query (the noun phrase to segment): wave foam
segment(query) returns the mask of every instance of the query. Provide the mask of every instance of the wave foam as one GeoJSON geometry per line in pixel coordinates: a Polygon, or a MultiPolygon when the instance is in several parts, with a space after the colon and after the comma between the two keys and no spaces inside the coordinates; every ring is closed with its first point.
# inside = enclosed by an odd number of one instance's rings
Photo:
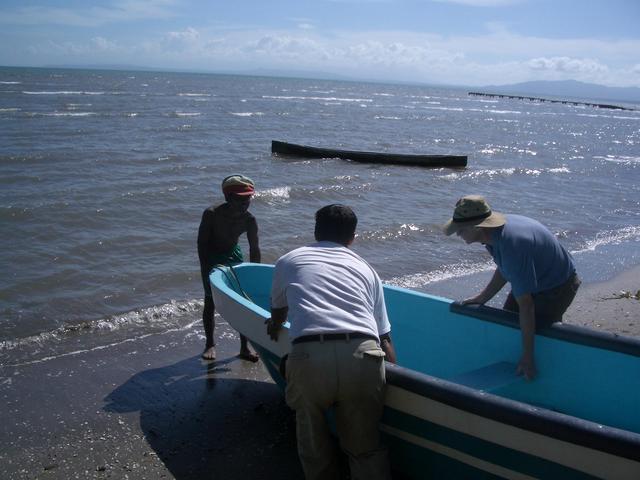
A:
{"type": "Polygon", "coordinates": [[[244,117],[261,116],[265,114],[262,112],[228,112],[232,115],[242,117],[244,117]]]}
{"type": "Polygon", "coordinates": [[[193,315],[201,310],[203,302],[198,300],[189,300],[181,302],[172,301],[166,304],[149,307],[96,320],[91,320],[77,324],[64,325],[53,330],[18,339],[0,341],[0,358],[7,357],[14,359],[33,358],[35,350],[39,359],[10,365],[14,366],[38,363],[56,358],[107,348],[114,345],[160,333],[191,328],[200,323],[199,315],[193,315]],[[126,330],[126,340],[118,339],[114,342],[114,336],[107,334],[119,330],[126,330]],[[76,345],[81,345],[86,348],[69,351],[76,345]],[[42,357],[42,353],[48,354],[42,357]]]}
{"type": "Polygon", "coordinates": [[[391,240],[409,236],[416,232],[423,232],[425,230],[413,224],[403,224],[395,228],[384,230],[366,231],[356,234],[356,237],[360,240],[391,240]]]}
{"type": "Polygon", "coordinates": [[[79,91],[24,91],[21,93],[28,95],[102,95],[106,92],[79,91]]]}
{"type": "Polygon", "coordinates": [[[425,272],[421,272],[398,277],[394,277],[384,282],[402,288],[419,288],[429,284],[438,282],[453,278],[457,278],[491,270],[496,266],[491,262],[485,262],[483,263],[463,263],[444,266],[436,270],[425,272]]]}
{"type": "Polygon", "coordinates": [[[615,163],[619,163],[627,165],[635,165],[640,164],[640,157],[632,156],[620,156],[609,155],[605,156],[595,156],[592,158],[599,160],[615,163]]]}
{"type": "Polygon", "coordinates": [[[98,114],[94,112],[54,112],[52,113],[35,113],[31,115],[35,116],[56,117],[84,117],[96,115],[98,114]]]}
{"type": "Polygon", "coordinates": [[[264,95],[261,97],[265,99],[288,100],[307,100],[332,102],[372,102],[372,99],[349,98],[329,97],[321,97],[299,96],[276,96],[264,95]]]}
{"type": "Polygon", "coordinates": [[[291,187],[287,186],[283,187],[276,187],[263,190],[257,190],[254,196],[256,198],[265,199],[266,201],[273,200],[288,200],[290,197],[291,187]]]}
{"type": "Polygon", "coordinates": [[[611,119],[630,120],[640,120],[640,116],[627,116],[615,115],[593,114],[577,114],[577,116],[587,117],[592,118],[607,118],[611,119]]]}
{"type": "Polygon", "coordinates": [[[486,177],[490,178],[497,177],[505,177],[517,175],[537,177],[544,174],[562,174],[571,173],[570,169],[564,165],[560,167],[556,167],[540,169],[521,168],[509,167],[511,168],[489,169],[485,169],[472,171],[454,172],[442,175],[440,178],[448,180],[456,180],[469,178],[473,179],[486,177]]]}
{"type": "Polygon", "coordinates": [[[597,233],[595,238],[586,242],[583,247],[571,252],[573,254],[595,251],[598,247],[609,245],[617,245],[625,242],[634,241],[640,241],[640,226],[628,226],[620,229],[605,231],[597,233]]]}

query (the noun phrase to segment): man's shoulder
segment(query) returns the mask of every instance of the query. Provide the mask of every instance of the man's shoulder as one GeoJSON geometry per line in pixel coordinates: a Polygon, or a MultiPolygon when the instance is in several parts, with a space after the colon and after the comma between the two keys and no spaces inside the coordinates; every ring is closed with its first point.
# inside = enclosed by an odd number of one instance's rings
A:
{"type": "Polygon", "coordinates": [[[547,227],[537,220],[526,216],[510,214],[511,215],[507,215],[507,221],[504,228],[504,234],[516,240],[530,239],[541,234],[550,234],[549,230],[547,227]]]}
{"type": "Polygon", "coordinates": [[[278,262],[284,262],[289,261],[293,259],[310,251],[310,248],[307,246],[301,246],[289,251],[281,256],[278,260],[278,262]]]}
{"type": "Polygon", "coordinates": [[[220,213],[224,211],[224,207],[228,204],[224,203],[221,203],[223,204],[214,205],[216,204],[210,206],[205,209],[203,213],[207,215],[214,215],[220,213]]]}

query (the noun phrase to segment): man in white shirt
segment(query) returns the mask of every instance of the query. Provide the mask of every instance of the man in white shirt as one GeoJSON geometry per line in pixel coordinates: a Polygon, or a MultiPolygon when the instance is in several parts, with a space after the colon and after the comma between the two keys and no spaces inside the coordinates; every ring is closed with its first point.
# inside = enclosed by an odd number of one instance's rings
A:
{"type": "Polygon", "coordinates": [[[324,207],[316,212],[315,236],[317,243],[291,251],[280,258],[276,264],[271,294],[271,317],[267,324],[267,331],[275,341],[286,318],[290,323],[289,337],[293,340],[286,367],[286,402],[296,413],[298,452],[307,480],[339,478],[339,457],[325,417],[326,411],[333,405],[340,447],[348,456],[352,480],[390,479],[387,451],[380,443],[378,427],[383,408],[385,383],[384,358],[395,363],[396,359],[391,337],[381,281],[370,265],[349,248],[355,237],[357,217],[349,207],[335,204],[324,207]]]}

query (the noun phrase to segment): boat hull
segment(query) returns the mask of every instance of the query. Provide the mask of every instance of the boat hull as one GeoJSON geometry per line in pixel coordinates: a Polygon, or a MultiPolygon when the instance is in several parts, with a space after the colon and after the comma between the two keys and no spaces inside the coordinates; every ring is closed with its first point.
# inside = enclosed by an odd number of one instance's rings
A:
{"type": "Polygon", "coordinates": [[[339,158],[358,162],[405,165],[429,167],[453,167],[457,168],[466,167],[467,163],[467,156],[459,155],[429,155],[407,154],[399,154],[379,152],[355,151],[323,148],[301,145],[278,141],[273,140],[272,143],[272,153],[291,155],[309,158],[339,158]]]}
{"type": "MultiPolygon", "coordinates": [[[[385,285],[385,296],[401,365],[387,363],[387,389],[385,407],[380,427],[389,450],[393,470],[409,478],[584,478],[639,479],[640,475],[640,436],[636,427],[640,420],[634,406],[638,400],[637,388],[628,389],[629,402],[622,401],[617,407],[631,411],[611,419],[613,424],[632,414],[630,430],[610,426],[537,405],[505,397],[505,392],[524,392],[536,395],[536,389],[555,391],[554,396],[561,397],[545,379],[546,363],[540,359],[541,379],[528,383],[513,374],[514,364],[507,361],[497,361],[486,352],[497,336],[497,353],[508,360],[519,351],[519,334],[514,320],[490,309],[466,309],[447,300],[385,285]],[[400,366],[415,363],[410,347],[418,341],[409,326],[415,326],[416,308],[423,303],[434,323],[459,324],[468,333],[477,328],[487,336],[486,342],[479,333],[474,341],[484,353],[482,367],[468,372],[453,372],[443,365],[439,376],[400,366]],[[411,323],[403,325],[408,312],[413,312],[411,323]]],[[[249,338],[275,382],[284,388],[285,382],[279,371],[280,360],[289,350],[288,328],[283,329],[277,343],[268,337],[264,323],[268,317],[269,293],[272,265],[243,264],[233,269],[216,269],[211,276],[216,310],[236,329],[249,338]],[[244,289],[253,301],[248,300],[239,293],[244,289]]],[[[590,334],[582,329],[559,328],[541,335],[537,342],[540,351],[555,361],[550,349],[560,342],[571,342],[571,348],[594,349],[596,354],[613,356],[618,369],[626,367],[628,380],[637,382],[640,377],[640,342],[590,334]]],[[[417,359],[438,346],[426,343],[419,345],[417,359]]],[[[442,333],[440,340],[448,338],[442,333]]]]}

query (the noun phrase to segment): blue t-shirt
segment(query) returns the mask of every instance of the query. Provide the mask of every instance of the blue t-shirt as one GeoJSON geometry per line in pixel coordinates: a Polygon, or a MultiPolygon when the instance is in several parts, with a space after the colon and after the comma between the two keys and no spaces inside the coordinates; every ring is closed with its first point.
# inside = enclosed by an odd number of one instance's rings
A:
{"type": "Polygon", "coordinates": [[[506,215],[507,220],[504,226],[494,230],[492,240],[494,245],[486,245],[503,277],[511,284],[513,294],[516,298],[526,293],[535,294],[558,286],[566,282],[575,271],[575,266],[571,256],[548,229],[537,221],[527,217],[518,215],[506,215]]]}

